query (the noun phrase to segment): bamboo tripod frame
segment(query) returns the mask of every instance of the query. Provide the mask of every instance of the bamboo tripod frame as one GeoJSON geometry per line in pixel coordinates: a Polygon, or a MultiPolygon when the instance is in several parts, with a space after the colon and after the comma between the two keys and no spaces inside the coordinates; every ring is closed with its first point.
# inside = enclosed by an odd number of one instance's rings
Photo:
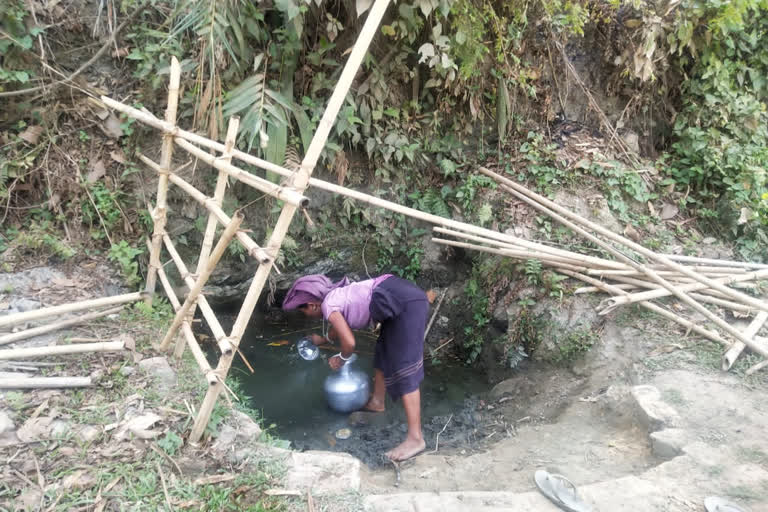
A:
{"type": "Polygon", "coordinates": [[[146,289],[149,294],[154,294],[158,277],[176,312],[172,325],[157,348],[166,350],[180,328],[184,337],[176,341],[175,356],[180,356],[187,345],[210,384],[195,419],[189,441],[196,444],[201,438],[219,394],[226,388],[224,382],[241,339],[296,211],[307,206],[308,200],[303,194],[310,183],[312,173],[348,91],[389,4],[389,0],[376,0],[368,14],[365,23],[348,59],[299,169],[293,172],[238,151],[234,147],[239,122],[237,118],[230,119],[225,144],[221,144],[180,129],[176,125],[180,78],[180,64],[172,58],[167,111],[164,120],[105,97],[101,98],[107,106],[163,131],[163,142],[160,162],[156,163],[141,154],[140,159],[159,174],[156,205],[152,211],[154,229],[150,246],[150,260],[146,289]],[[202,293],[203,287],[233,237],[237,237],[259,264],[229,336],[225,335],[202,293]],[[176,251],[165,229],[167,218],[167,196],[169,183],[174,184],[203,205],[210,212],[195,275],[191,275],[176,251]],[[283,201],[282,210],[265,249],[260,248],[244,233],[237,230],[244,218],[238,213],[230,219],[221,209],[229,177],[283,201]],[[182,148],[190,155],[207,163],[218,170],[215,192],[210,197],[197,190],[171,169],[174,145],[182,148]],[[191,318],[198,305],[220,345],[221,355],[216,368],[212,369],[195,338],[191,328],[191,318]],[[178,299],[160,263],[161,250],[164,245],[167,249],[185,282],[190,289],[183,303],[178,299]],[[287,177],[284,184],[277,185],[238,168],[231,163],[233,156],[262,167],[287,177]],[[215,248],[211,249],[216,228],[220,222],[225,228],[215,248]],[[194,144],[218,152],[219,156],[207,152],[194,144]]]}

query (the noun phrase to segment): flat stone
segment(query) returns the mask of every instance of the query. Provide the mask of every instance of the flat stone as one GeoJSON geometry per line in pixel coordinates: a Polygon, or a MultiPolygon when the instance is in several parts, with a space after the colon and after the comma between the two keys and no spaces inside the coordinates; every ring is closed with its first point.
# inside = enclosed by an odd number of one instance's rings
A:
{"type": "Polygon", "coordinates": [[[91,425],[83,425],[78,431],[78,436],[80,440],[84,445],[90,443],[96,439],[101,435],[101,429],[95,426],[91,425]]]}
{"type": "Polygon", "coordinates": [[[212,453],[218,457],[227,457],[233,462],[238,463],[250,456],[254,454],[253,444],[257,442],[261,435],[262,431],[261,427],[249,416],[241,411],[233,410],[230,416],[225,423],[220,429],[217,437],[211,448],[212,453]]]}
{"type": "Polygon", "coordinates": [[[359,491],[360,485],[360,461],[348,454],[342,453],[318,451],[310,451],[306,452],[295,452],[291,454],[288,471],[286,475],[285,488],[294,489],[304,492],[311,489],[312,495],[334,494],[359,491]]]}
{"type": "Polygon", "coordinates": [[[36,310],[41,308],[41,303],[35,300],[24,298],[19,298],[11,301],[11,308],[16,310],[20,312],[24,312],[36,310]]]}
{"type": "Polygon", "coordinates": [[[70,432],[70,426],[68,422],[58,419],[51,422],[50,427],[50,436],[54,438],[59,438],[64,436],[70,432]]]}
{"type": "Polygon", "coordinates": [[[135,372],[135,368],[131,366],[124,366],[120,368],[119,372],[122,376],[126,376],[126,377],[131,375],[135,372]]]}
{"type": "Polygon", "coordinates": [[[142,360],[138,363],[139,367],[146,373],[154,377],[158,383],[161,389],[166,390],[176,385],[177,380],[175,371],[170,366],[166,358],[164,357],[155,357],[142,360]]]}
{"type": "Polygon", "coordinates": [[[15,429],[15,425],[9,414],[4,410],[0,410],[0,434],[13,431],[15,429]]]}
{"type": "Polygon", "coordinates": [[[649,385],[633,386],[631,394],[637,404],[637,412],[640,420],[647,428],[649,432],[655,432],[670,427],[679,426],[680,418],[676,410],[662,400],[660,391],[656,387],[649,385]]]}
{"type": "Polygon", "coordinates": [[[650,437],[652,452],[658,457],[664,459],[671,459],[682,454],[685,446],[690,440],[687,430],[675,428],[671,428],[651,433],[650,437]]]}

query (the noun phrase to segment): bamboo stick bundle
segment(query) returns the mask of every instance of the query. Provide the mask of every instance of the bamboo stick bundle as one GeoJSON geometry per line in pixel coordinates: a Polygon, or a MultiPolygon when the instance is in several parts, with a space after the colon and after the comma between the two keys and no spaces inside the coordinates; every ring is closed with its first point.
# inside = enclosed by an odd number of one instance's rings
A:
{"type": "Polygon", "coordinates": [[[88,387],[92,385],[91,377],[18,377],[16,378],[0,378],[0,389],[55,389],[79,387],[88,387]]]}
{"type": "Polygon", "coordinates": [[[523,250],[548,254],[571,260],[569,263],[591,267],[598,267],[618,269],[630,269],[626,265],[610,260],[583,255],[569,251],[547,246],[543,244],[536,244],[537,248],[533,248],[513,243],[505,242],[471,234],[466,232],[439,227],[434,227],[433,231],[443,234],[447,234],[458,238],[462,238],[500,247],[512,249],[523,250]]]}
{"type": "MultiPolygon", "coordinates": [[[[616,297],[607,300],[606,304],[602,307],[602,311],[606,313],[614,309],[620,305],[647,300],[651,300],[662,297],[672,295],[668,289],[657,288],[648,291],[616,297]]],[[[716,280],[719,284],[724,285],[759,279],[764,277],[768,277],[768,268],[745,274],[740,274],[730,277],[719,278],[716,280]]],[[[678,287],[682,292],[686,292],[703,290],[709,288],[708,284],[698,282],[682,284],[678,287]]]]}
{"type": "MultiPolygon", "coordinates": [[[[734,337],[743,342],[754,351],[768,357],[768,350],[745,337],[742,332],[737,329],[690,297],[684,292],[645,266],[637,263],[620,251],[577,225],[556,212],[561,212],[568,217],[578,219],[580,223],[609,238],[619,241],[631,249],[652,258],[658,258],[656,254],[637,244],[615,234],[568,211],[545,198],[487,169],[481,168],[481,172],[493,177],[502,183],[501,188],[508,191],[513,195],[585,237],[635,268],[642,271],[655,281],[734,337]],[[508,187],[507,182],[515,185],[508,187]],[[527,194],[517,191],[524,190],[527,194]]],[[[758,307],[762,310],[768,308],[768,304],[739,293],[703,276],[692,272],[686,273],[705,284],[730,294],[748,304],[758,307]]],[[[677,269],[683,268],[678,264],[667,260],[671,267],[677,269]]]]}
{"type": "MultiPolygon", "coordinates": [[[[210,385],[217,378],[211,373],[212,369],[208,361],[196,340],[189,320],[185,319],[181,326],[183,334],[192,353],[202,372],[205,374],[210,385]]],[[[182,307],[162,266],[158,269],[158,275],[167,296],[174,310],[177,311],[182,307]]],[[[179,343],[177,346],[181,345],[183,350],[184,346],[179,343]]]]}
{"type": "Polygon", "coordinates": [[[246,184],[278,199],[298,207],[305,208],[309,205],[309,199],[298,193],[294,189],[275,184],[245,171],[214,156],[209,154],[185,140],[181,138],[176,138],[174,142],[189,153],[199,159],[205,162],[213,167],[246,184]]]}
{"type": "MultiPolygon", "coordinates": [[[[307,186],[321,152],[326,143],[330,131],[348,92],[355,75],[358,70],[389,4],[389,0],[375,0],[368,14],[363,27],[346,63],[299,169],[291,179],[291,184],[294,189],[303,193],[307,186]]],[[[258,267],[232,329],[230,336],[235,347],[237,347],[249,321],[254,308],[270,272],[271,263],[258,267]]],[[[190,443],[197,443],[202,436],[218,396],[224,386],[223,382],[209,388],[197,415],[189,439],[190,443]]],[[[268,243],[267,247],[280,248],[297,208],[291,204],[285,203],[268,243]]],[[[233,355],[222,355],[216,370],[222,380],[225,379],[233,359],[233,355]]]]}
{"type": "Polygon", "coordinates": [[[204,271],[200,273],[193,287],[188,294],[184,303],[178,311],[172,323],[159,347],[160,350],[167,350],[173,337],[184,319],[191,309],[192,304],[196,302],[205,284],[220,260],[243,220],[243,216],[237,211],[229,225],[228,224],[220,237],[211,255],[207,265],[204,271]]]}
{"type": "MultiPolygon", "coordinates": [[[[212,247],[217,225],[217,217],[210,211],[202,243],[196,271],[198,274],[205,269],[212,247]]],[[[231,151],[235,144],[239,125],[239,117],[235,116],[229,119],[225,142],[225,146],[228,151],[222,154],[221,158],[224,163],[231,163],[231,151]]],[[[228,183],[228,175],[222,171],[219,171],[212,200],[218,207],[221,207],[228,183]]],[[[182,356],[184,348],[184,343],[183,339],[178,339],[174,351],[174,355],[177,359],[182,356]]],[[[190,316],[194,317],[196,305],[192,309],[190,316]]]]}
{"type": "MultiPolygon", "coordinates": [[[[621,276],[612,276],[611,280],[627,284],[633,284],[640,288],[655,290],[659,289],[658,284],[647,280],[637,278],[621,276]]],[[[708,288],[703,288],[697,292],[705,294],[718,298],[727,299],[730,297],[729,296],[718,291],[708,288]]],[[[671,281],[678,285],[689,284],[689,281],[683,282],[671,278],[671,281]]]]}
{"type": "Polygon", "coordinates": [[[32,337],[86,322],[109,315],[118,313],[125,307],[121,305],[117,307],[90,313],[74,318],[34,328],[29,329],[15,333],[0,336],[0,345],[4,345],[32,337]]]}
{"type": "MultiPolygon", "coordinates": [[[[646,301],[638,303],[639,305],[671,320],[724,346],[729,346],[730,343],[715,332],[704,328],[699,325],[669,311],[655,304],[646,301]]],[[[560,270],[564,274],[570,276],[602,289],[607,292],[618,295],[622,295],[622,290],[613,287],[613,286],[588,276],[566,270],[560,270]]]]}
{"type": "MultiPolygon", "coordinates": [[[[165,228],[167,216],[167,200],[168,176],[172,160],[173,148],[173,137],[169,134],[163,134],[159,175],[157,190],[156,208],[152,213],[154,228],[152,238],[152,249],[150,253],[150,259],[146,284],[148,295],[145,301],[150,306],[152,302],[152,296],[156,287],[157,271],[160,265],[160,260],[159,256],[162,243],[162,236],[165,232],[165,228]]],[[[165,121],[175,127],[179,93],[181,68],[177,59],[172,56],[170,68],[170,78],[168,98],[168,105],[166,110],[165,121]]]]}
{"type": "MultiPolygon", "coordinates": [[[[727,351],[723,354],[721,366],[723,371],[727,371],[731,368],[745,348],[746,346],[742,341],[735,341],[727,351]]],[[[768,312],[760,311],[749,325],[744,332],[745,337],[753,338],[762,327],[768,319],[768,312]]]]}
{"type": "Polygon", "coordinates": [[[0,360],[13,360],[31,357],[73,354],[79,353],[102,352],[120,351],[124,349],[124,343],[120,341],[106,342],[64,345],[37,347],[30,347],[0,350],[0,360]]]}
{"type": "MultiPolygon", "coordinates": [[[[739,273],[746,273],[749,269],[744,267],[726,266],[715,266],[693,265],[683,265],[687,268],[696,272],[704,273],[709,272],[734,274],[739,273]]],[[[654,264],[656,265],[649,265],[649,267],[655,270],[665,270],[669,268],[664,265],[654,264]]]]}
{"type": "MultiPolygon", "coordinates": [[[[590,275],[598,275],[604,277],[610,277],[619,275],[632,277],[645,276],[645,274],[636,270],[594,269],[590,273],[590,275]]],[[[691,281],[696,281],[687,277],[684,273],[671,270],[653,270],[660,276],[675,278],[681,278],[681,280],[687,279],[691,281]]],[[[713,272],[699,272],[701,275],[713,278],[727,277],[735,275],[741,275],[746,273],[742,271],[733,273],[729,272],[713,272]]]]}
{"type": "MultiPolygon", "coordinates": [[[[725,286],[715,280],[707,278],[628,239],[573,213],[540,195],[533,192],[509,179],[495,173],[481,166],[480,172],[492,178],[501,183],[501,187],[532,206],[555,218],[559,217],[562,224],[566,217],[574,221],[567,224],[572,230],[577,223],[603,236],[632,250],[645,257],[656,261],[682,273],[691,278],[729,295],[732,298],[761,310],[768,311],[768,302],[759,300],[725,286]]],[[[698,310],[699,305],[656,274],[653,270],[635,262],[619,251],[608,244],[579,228],[581,233],[589,236],[591,240],[618,257],[637,270],[641,271],[698,310]]],[[[732,326],[728,326],[729,332],[738,332],[732,326]]],[[[706,309],[702,307],[700,311],[705,314],[706,309]]]]}
{"type": "Polygon", "coordinates": [[[9,326],[25,322],[72,312],[101,307],[138,301],[144,298],[146,294],[145,292],[134,292],[126,294],[82,301],[30,311],[0,317],[0,327],[9,326]]]}
{"type": "MultiPolygon", "coordinates": [[[[230,217],[210,198],[190,184],[174,173],[170,173],[169,178],[170,182],[174,184],[180,188],[208,210],[211,214],[215,215],[217,220],[223,225],[228,225],[231,221],[230,217]]],[[[249,254],[263,264],[273,259],[244,232],[238,231],[237,236],[238,240],[243,244],[249,254]]],[[[159,165],[144,155],[138,154],[139,159],[151,168],[157,171],[160,169],[159,165]]]]}
{"type": "Polygon", "coordinates": [[[547,258],[546,255],[540,255],[533,257],[528,253],[506,249],[495,248],[438,238],[432,237],[432,242],[444,245],[470,249],[496,254],[524,261],[534,259],[539,260],[544,266],[553,267],[557,269],[567,269],[578,272],[587,271],[586,267],[571,265],[555,259],[547,258]]]}
{"type": "MultiPolygon", "coordinates": [[[[221,352],[225,354],[231,353],[233,349],[219,321],[204,295],[202,293],[198,296],[197,303],[207,323],[212,332],[221,352]]],[[[189,272],[186,266],[169,237],[165,234],[164,239],[165,246],[169,253],[180,275],[190,290],[194,287],[195,281],[189,272]]]]}

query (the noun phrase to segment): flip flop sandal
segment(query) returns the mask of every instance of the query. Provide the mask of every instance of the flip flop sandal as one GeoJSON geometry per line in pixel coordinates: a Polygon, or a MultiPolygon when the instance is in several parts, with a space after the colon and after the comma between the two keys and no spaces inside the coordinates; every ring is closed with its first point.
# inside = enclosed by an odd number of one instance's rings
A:
{"type": "Polygon", "coordinates": [[[719,497],[709,497],[704,500],[704,505],[707,512],[745,512],[745,510],[731,502],[729,502],[719,497]]]}
{"type": "MultiPolygon", "coordinates": [[[[552,474],[543,470],[535,471],[534,480],[541,493],[556,505],[567,512],[592,512],[592,508],[581,500],[574,485],[564,476],[556,474],[552,474]]],[[[722,512],[731,512],[725,510],[722,512]]]]}

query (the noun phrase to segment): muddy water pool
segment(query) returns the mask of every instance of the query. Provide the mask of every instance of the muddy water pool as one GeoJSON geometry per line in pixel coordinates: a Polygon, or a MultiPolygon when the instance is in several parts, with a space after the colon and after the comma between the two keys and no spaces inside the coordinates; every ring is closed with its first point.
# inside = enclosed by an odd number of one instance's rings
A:
{"type": "MultiPolygon", "coordinates": [[[[297,355],[295,344],[302,337],[312,332],[320,333],[323,325],[292,316],[289,323],[270,321],[255,314],[239,346],[254,370],[252,374],[240,357],[236,357],[230,375],[238,380],[252,407],[260,411],[266,426],[275,425],[269,430],[273,436],[289,441],[294,449],[342,451],[354,455],[373,467],[384,463],[381,454],[401,442],[406,432],[405,416],[401,403],[387,398],[387,411],[379,414],[363,413],[343,414],[332,411],[326,404],[323,391],[323,381],[331,372],[326,360],[337,352],[322,350],[319,359],[307,361],[297,355]],[[351,436],[347,439],[338,439],[335,433],[341,429],[351,429],[351,436]]],[[[481,418],[477,410],[479,401],[489,386],[483,374],[460,365],[434,365],[426,364],[426,377],[421,386],[423,429],[428,451],[434,449],[437,434],[448,424],[439,437],[440,452],[469,450],[482,436],[481,418]]],[[[374,335],[367,332],[356,332],[357,367],[373,376],[374,335]]],[[[223,326],[228,332],[235,318],[221,316],[223,326]]]]}

